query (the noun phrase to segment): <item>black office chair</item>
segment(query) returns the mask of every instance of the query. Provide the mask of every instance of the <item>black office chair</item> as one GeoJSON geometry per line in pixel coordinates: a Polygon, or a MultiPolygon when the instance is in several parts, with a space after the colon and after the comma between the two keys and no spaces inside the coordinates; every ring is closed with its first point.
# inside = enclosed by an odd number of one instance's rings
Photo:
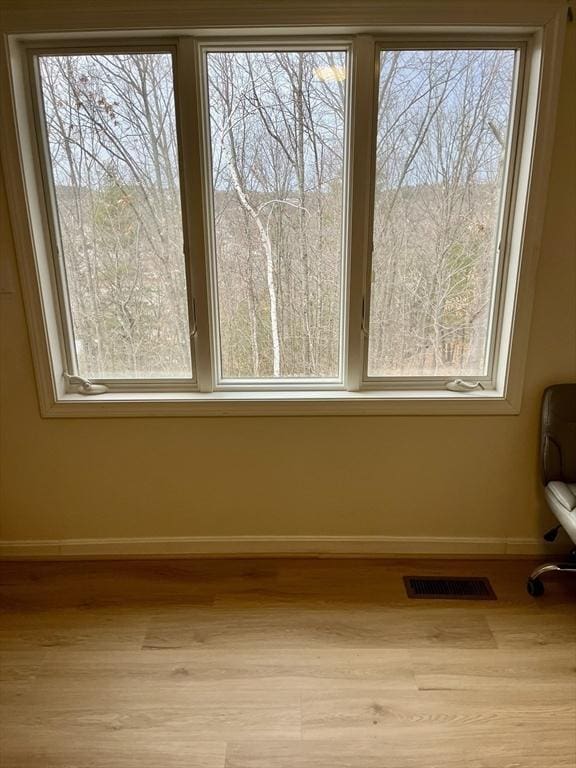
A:
{"type": "MultiPolygon", "coordinates": [[[[548,541],[554,541],[559,529],[563,528],[576,545],[576,383],[555,385],[547,388],[543,397],[541,421],[541,466],[544,491],[549,507],[560,523],[543,536],[548,541]]],[[[544,593],[544,585],[540,578],[545,573],[556,571],[576,573],[576,548],[570,553],[570,562],[545,564],[535,569],[530,576],[527,583],[528,592],[536,598],[544,593]]]]}

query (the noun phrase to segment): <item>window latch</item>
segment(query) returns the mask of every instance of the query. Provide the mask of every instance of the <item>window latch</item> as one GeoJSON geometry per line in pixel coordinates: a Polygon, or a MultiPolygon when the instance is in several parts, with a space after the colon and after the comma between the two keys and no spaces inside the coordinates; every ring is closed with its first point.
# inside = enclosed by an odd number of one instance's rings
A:
{"type": "Polygon", "coordinates": [[[367,317],[367,311],[366,300],[363,296],[362,305],[361,330],[364,337],[369,338],[369,323],[367,317]]]}
{"type": "Polygon", "coordinates": [[[96,384],[85,378],[78,376],[69,374],[65,372],[63,376],[72,392],[76,394],[88,395],[94,395],[103,394],[109,391],[107,386],[100,384],[96,384]]]}
{"type": "Polygon", "coordinates": [[[192,312],[190,333],[190,337],[193,338],[197,337],[198,333],[197,319],[196,308],[196,299],[192,298],[191,306],[192,312]]]}
{"type": "Polygon", "coordinates": [[[478,381],[466,381],[462,379],[454,379],[446,384],[446,388],[451,391],[456,392],[467,392],[479,390],[483,390],[484,388],[482,384],[478,381]]]}

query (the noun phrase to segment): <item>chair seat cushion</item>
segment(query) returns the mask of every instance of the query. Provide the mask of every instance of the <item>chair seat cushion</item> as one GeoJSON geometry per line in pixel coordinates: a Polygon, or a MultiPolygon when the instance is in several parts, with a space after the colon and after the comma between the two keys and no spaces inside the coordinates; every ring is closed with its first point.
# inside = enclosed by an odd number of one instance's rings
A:
{"type": "Polygon", "coordinates": [[[576,483],[566,483],[559,481],[550,481],[545,489],[545,494],[550,507],[560,523],[574,543],[576,543],[576,483]]]}

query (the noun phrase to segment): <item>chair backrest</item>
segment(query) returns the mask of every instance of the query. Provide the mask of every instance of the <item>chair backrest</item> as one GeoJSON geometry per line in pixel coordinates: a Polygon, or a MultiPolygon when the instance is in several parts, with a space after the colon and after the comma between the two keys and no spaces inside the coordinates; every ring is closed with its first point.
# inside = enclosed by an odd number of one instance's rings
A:
{"type": "Polygon", "coordinates": [[[544,393],[542,407],[541,430],[541,453],[542,477],[545,485],[552,480],[557,480],[570,483],[576,483],[576,383],[554,385],[547,388],[544,393]]]}

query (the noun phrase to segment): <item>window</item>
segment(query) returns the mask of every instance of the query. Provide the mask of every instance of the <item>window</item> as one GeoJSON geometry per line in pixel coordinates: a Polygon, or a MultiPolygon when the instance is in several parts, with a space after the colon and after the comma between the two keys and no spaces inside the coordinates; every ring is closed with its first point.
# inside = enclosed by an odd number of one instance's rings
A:
{"type": "Polygon", "coordinates": [[[495,280],[499,271],[498,257],[512,121],[512,105],[516,51],[503,49],[381,50],[377,110],[376,161],[368,373],[369,378],[440,376],[483,378],[488,375],[492,350],[489,336],[496,307],[495,280]]]}
{"type": "Polygon", "coordinates": [[[143,53],[44,55],[37,57],[52,195],[55,203],[54,228],[61,259],[59,274],[63,304],[69,316],[68,354],[75,373],[89,379],[190,378],[192,369],[183,244],[177,138],[171,54],[143,53]]]}
{"type": "Polygon", "coordinates": [[[185,403],[216,403],[212,412],[236,412],[231,404],[252,401],[252,412],[290,412],[291,403],[315,402],[334,414],[346,402],[351,413],[391,412],[402,400],[424,411],[435,401],[467,412],[473,403],[506,402],[512,375],[517,386],[528,315],[518,324],[517,308],[521,292],[526,236],[535,244],[529,213],[535,188],[534,164],[544,156],[535,139],[550,130],[543,99],[544,46],[541,33],[494,29],[485,39],[475,33],[325,34],[308,33],[178,36],[98,40],[14,39],[11,66],[16,131],[22,152],[17,161],[29,214],[27,225],[36,265],[28,281],[40,290],[43,319],[34,321],[45,341],[44,379],[52,382],[55,400],[96,415],[99,403],[115,403],[119,414],[130,404],[177,403],[171,412],[185,413],[185,403]]]}
{"type": "Polygon", "coordinates": [[[206,58],[211,148],[211,185],[214,234],[215,310],[221,382],[233,379],[265,379],[279,382],[294,379],[342,380],[343,200],[348,69],[346,52],[335,50],[208,51],[206,58]]]}

